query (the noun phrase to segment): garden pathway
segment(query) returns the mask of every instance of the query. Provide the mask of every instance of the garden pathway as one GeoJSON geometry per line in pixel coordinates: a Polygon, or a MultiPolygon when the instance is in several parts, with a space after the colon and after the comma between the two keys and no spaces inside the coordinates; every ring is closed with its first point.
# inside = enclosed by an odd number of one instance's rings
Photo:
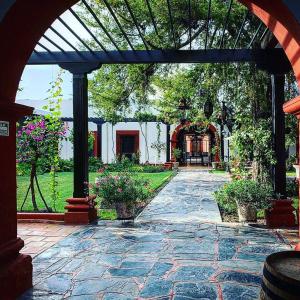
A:
{"type": "Polygon", "coordinates": [[[227,181],[225,176],[220,176],[212,174],[205,170],[194,170],[188,169],[180,171],[178,175],[163,189],[160,192],[144,210],[137,219],[136,222],[168,222],[172,223],[199,222],[221,222],[221,218],[218,206],[212,196],[212,192],[227,181]]]}
{"type": "MultiPolygon", "coordinates": [[[[208,174],[193,174],[182,172],[161,192],[134,224],[117,221],[101,221],[94,225],[83,227],[34,258],[34,288],[22,296],[21,300],[58,300],[62,299],[77,300],[140,300],[144,299],[159,300],[190,300],[194,299],[245,300],[258,299],[260,287],[263,263],[267,254],[290,248],[276,231],[265,230],[247,226],[240,226],[204,221],[208,216],[203,212],[205,200],[211,198],[210,189],[215,189],[222,181],[220,176],[215,176],[215,186],[213,182],[214,175],[208,174]],[[165,191],[174,191],[172,200],[168,197],[166,207],[167,213],[164,212],[163,195],[170,196],[165,191]],[[190,203],[186,194],[188,186],[190,188],[195,204],[190,203]],[[199,184],[203,184],[203,196],[199,196],[200,191],[199,184]],[[176,214],[172,206],[183,211],[176,214]],[[189,205],[196,211],[194,213],[189,205]]],[[[217,208],[209,201],[208,208],[217,208]]],[[[218,221],[219,216],[214,212],[213,217],[218,221]]]]}

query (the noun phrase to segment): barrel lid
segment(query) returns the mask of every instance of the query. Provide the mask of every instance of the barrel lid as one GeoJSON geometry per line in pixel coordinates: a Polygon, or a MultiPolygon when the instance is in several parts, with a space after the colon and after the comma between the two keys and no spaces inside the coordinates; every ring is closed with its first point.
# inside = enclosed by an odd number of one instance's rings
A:
{"type": "Polygon", "coordinates": [[[269,271],[283,280],[290,283],[300,286],[300,251],[284,251],[282,252],[274,253],[270,255],[266,258],[265,266],[269,271]]]}

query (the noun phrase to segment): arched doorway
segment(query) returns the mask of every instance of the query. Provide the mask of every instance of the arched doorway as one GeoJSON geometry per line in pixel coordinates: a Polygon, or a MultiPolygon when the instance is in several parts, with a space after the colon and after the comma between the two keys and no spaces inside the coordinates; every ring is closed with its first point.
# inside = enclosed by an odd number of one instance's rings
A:
{"type": "Polygon", "coordinates": [[[172,134],[171,141],[172,161],[175,161],[174,153],[174,149],[179,149],[181,153],[180,163],[183,165],[199,165],[206,166],[210,165],[213,161],[218,162],[220,161],[219,152],[220,142],[216,127],[211,124],[204,126],[200,123],[196,124],[192,124],[188,122],[184,123],[186,124],[181,124],[176,127],[172,134]]]}
{"type": "MultiPolygon", "coordinates": [[[[2,268],[0,272],[0,288],[1,296],[10,299],[5,295],[18,295],[31,286],[32,269],[30,257],[18,254],[24,244],[22,240],[17,239],[16,212],[16,196],[15,141],[16,121],[23,115],[29,114],[31,109],[14,103],[21,75],[28,59],[41,36],[56,18],[78,1],[74,0],[46,0],[42,1],[30,0],[26,1],[18,0],[2,0],[0,11],[0,38],[3,42],[0,49],[1,60],[0,77],[0,121],[9,122],[9,136],[0,137],[0,163],[1,167],[0,178],[0,226],[1,230],[0,239],[0,261],[2,268]]],[[[299,85],[300,87],[300,19],[296,18],[288,4],[293,1],[247,0],[238,0],[243,4],[266,24],[274,34],[285,51],[294,70],[299,85]]],[[[300,98],[296,98],[285,110],[290,113],[300,114],[300,98]]]]}

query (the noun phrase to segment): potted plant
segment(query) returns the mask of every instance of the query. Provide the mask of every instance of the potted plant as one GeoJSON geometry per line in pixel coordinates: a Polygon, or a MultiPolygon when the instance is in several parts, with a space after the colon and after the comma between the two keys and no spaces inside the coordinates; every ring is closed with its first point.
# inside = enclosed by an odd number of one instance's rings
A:
{"type": "Polygon", "coordinates": [[[179,162],[182,154],[182,150],[178,148],[175,148],[173,151],[173,155],[176,161],[173,163],[173,167],[176,171],[177,170],[179,166],[179,162]]]}
{"type": "Polygon", "coordinates": [[[130,173],[126,172],[122,172],[115,175],[105,171],[96,179],[95,184],[90,185],[90,187],[96,195],[100,197],[100,202],[102,207],[115,207],[117,213],[118,219],[130,219],[134,218],[135,210],[136,206],[143,200],[144,200],[149,196],[150,192],[148,188],[148,182],[144,180],[134,178],[130,173]]]}
{"type": "Polygon", "coordinates": [[[222,196],[224,202],[229,203],[235,203],[236,205],[240,223],[241,222],[256,222],[257,218],[257,209],[267,207],[268,199],[271,194],[271,189],[269,186],[263,185],[255,181],[247,179],[243,179],[241,180],[235,180],[227,184],[218,191],[217,197],[222,196]]]}
{"type": "MultiPolygon", "coordinates": [[[[211,151],[212,159],[215,159],[218,149],[215,145],[214,147],[212,147],[211,151]]],[[[219,162],[213,161],[212,162],[212,168],[215,170],[217,170],[219,166],[219,162]]]]}

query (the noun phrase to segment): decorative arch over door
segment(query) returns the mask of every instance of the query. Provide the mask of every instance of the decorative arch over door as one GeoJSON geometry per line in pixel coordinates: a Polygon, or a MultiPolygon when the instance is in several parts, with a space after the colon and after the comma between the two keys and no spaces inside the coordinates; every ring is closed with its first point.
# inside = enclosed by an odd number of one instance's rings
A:
{"type": "MultiPolygon", "coordinates": [[[[174,149],[178,148],[179,144],[180,136],[182,131],[186,128],[193,125],[189,122],[184,123],[186,124],[179,124],[174,130],[171,137],[171,149],[172,159],[171,159],[174,163],[175,159],[173,153],[174,149]]],[[[219,150],[220,146],[220,140],[216,127],[211,124],[209,124],[208,129],[214,136],[216,150],[216,154],[214,156],[214,161],[219,162],[220,162],[219,150]]],[[[199,122],[198,125],[201,125],[199,122]]],[[[196,125],[198,124],[193,124],[196,125]]]]}

